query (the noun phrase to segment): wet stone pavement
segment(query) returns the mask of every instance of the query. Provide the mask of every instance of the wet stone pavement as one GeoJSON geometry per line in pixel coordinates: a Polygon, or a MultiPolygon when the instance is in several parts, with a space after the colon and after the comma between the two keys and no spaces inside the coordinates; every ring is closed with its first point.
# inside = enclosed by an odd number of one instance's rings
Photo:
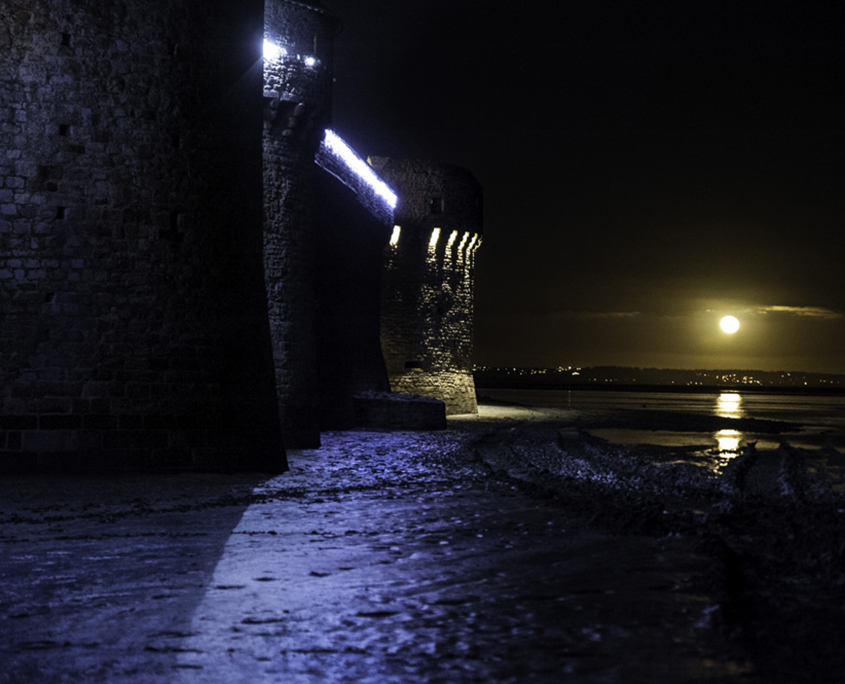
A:
{"type": "Polygon", "coordinates": [[[712,682],[757,681],[715,624],[722,590],[719,562],[701,550],[699,541],[682,536],[616,534],[596,529],[552,499],[533,496],[490,471],[472,446],[491,428],[470,422],[441,433],[342,432],[325,434],[323,449],[290,452],[291,472],[270,479],[254,475],[170,475],[49,480],[10,478],[0,481],[0,663],[0,682],[220,683],[302,682],[712,682]]]}

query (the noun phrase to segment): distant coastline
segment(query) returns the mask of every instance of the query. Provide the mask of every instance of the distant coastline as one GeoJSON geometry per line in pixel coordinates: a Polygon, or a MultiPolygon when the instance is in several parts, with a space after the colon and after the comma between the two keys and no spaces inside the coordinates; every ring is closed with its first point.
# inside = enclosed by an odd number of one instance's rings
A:
{"type": "Polygon", "coordinates": [[[808,395],[845,395],[845,375],[778,371],[710,370],[687,370],[599,366],[595,367],[537,368],[478,367],[474,371],[475,384],[479,390],[488,389],[575,390],[699,393],[718,393],[727,391],[808,395]]]}

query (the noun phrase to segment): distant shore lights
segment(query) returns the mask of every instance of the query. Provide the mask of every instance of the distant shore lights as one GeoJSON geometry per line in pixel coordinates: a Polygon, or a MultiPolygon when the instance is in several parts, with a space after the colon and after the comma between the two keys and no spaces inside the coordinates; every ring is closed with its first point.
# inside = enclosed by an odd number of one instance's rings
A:
{"type": "Polygon", "coordinates": [[[390,238],[390,243],[389,241],[390,246],[394,247],[398,246],[399,241],[401,232],[401,226],[395,224],[390,238]]]}
{"type": "Polygon", "coordinates": [[[324,142],[327,148],[361,179],[367,183],[380,198],[386,202],[391,209],[395,209],[399,198],[375,173],[367,163],[363,160],[335,133],[326,128],[324,142]]]}

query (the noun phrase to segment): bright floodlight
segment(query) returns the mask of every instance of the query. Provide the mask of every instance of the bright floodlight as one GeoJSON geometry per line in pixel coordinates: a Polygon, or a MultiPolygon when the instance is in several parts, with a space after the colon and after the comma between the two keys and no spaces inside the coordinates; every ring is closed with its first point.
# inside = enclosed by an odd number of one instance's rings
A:
{"type": "Polygon", "coordinates": [[[265,38],[263,45],[263,52],[265,59],[272,61],[278,60],[279,59],[287,54],[285,49],[278,45],[266,39],[265,38]]]}
{"type": "Polygon", "coordinates": [[[307,56],[304,60],[306,66],[311,67],[315,66],[317,62],[316,58],[312,56],[307,56]]]}
{"type": "Polygon", "coordinates": [[[368,164],[361,159],[339,136],[330,129],[326,129],[324,143],[333,154],[344,162],[346,166],[368,184],[391,208],[395,209],[398,200],[397,196],[375,173],[368,164]]]}

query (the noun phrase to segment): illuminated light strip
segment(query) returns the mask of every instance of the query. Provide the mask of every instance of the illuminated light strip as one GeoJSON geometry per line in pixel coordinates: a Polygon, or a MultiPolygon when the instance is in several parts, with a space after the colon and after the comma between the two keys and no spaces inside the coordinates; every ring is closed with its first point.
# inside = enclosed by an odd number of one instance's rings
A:
{"type": "Polygon", "coordinates": [[[480,246],[481,246],[482,240],[481,236],[477,236],[477,241],[472,249],[473,256],[480,246]]]}
{"type": "Polygon", "coordinates": [[[451,249],[451,248],[456,240],[458,233],[458,231],[452,231],[452,232],[448,240],[446,247],[447,250],[451,249]]]}
{"type": "Polygon", "coordinates": [[[394,247],[398,245],[399,240],[401,231],[401,227],[399,225],[395,225],[391,236],[389,244],[394,247]]]}
{"type": "Polygon", "coordinates": [[[459,252],[463,250],[464,247],[469,236],[469,233],[464,233],[464,234],[460,243],[459,244],[458,248],[459,252]]]}
{"type": "Polygon", "coordinates": [[[441,230],[439,227],[435,227],[432,231],[431,237],[429,243],[429,250],[435,249],[440,235],[441,230]]]}
{"type": "Polygon", "coordinates": [[[332,153],[346,164],[346,166],[370,186],[393,210],[397,206],[398,196],[375,174],[368,164],[364,161],[335,133],[331,129],[326,129],[324,142],[332,153]]]}
{"type": "Polygon", "coordinates": [[[468,246],[467,247],[467,253],[471,253],[478,237],[478,235],[474,234],[468,246]]]}

